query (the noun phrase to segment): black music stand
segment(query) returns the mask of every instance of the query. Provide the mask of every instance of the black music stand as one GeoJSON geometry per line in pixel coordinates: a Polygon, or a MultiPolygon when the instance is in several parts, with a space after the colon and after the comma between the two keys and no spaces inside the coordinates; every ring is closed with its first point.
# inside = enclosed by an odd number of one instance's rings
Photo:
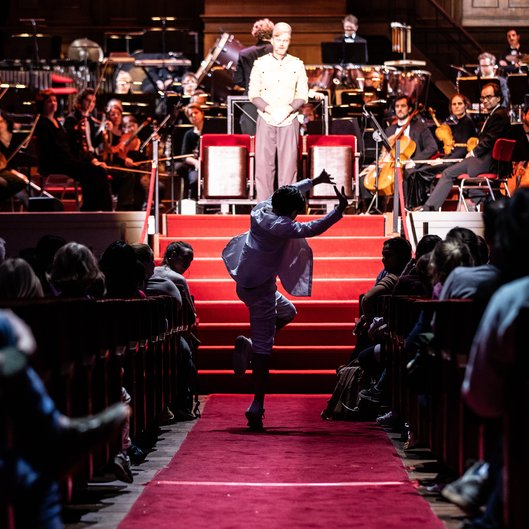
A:
{"type": "Polygon", "coordinates": [[[367,64],[367,42],[355,42],[351,43],[343,42],[321,42],[321,49],[322,63],[327,64],[367,64]]]}
{"type": "Polygon", "coordinates": [[[495,78],[486,78],[475,76],[470,77],[459,77],[457,80],[459,92],[468,98],[472,104],[478,104],[480,100],[481,92],[483,86],[490,83],[497,84],[501,92],[501,84],[499,79],[495,78]]]}
{"type": "Polygon", "coordinates": [[[374,212],[381,214],[382,213],[378,208],[379,191],[378,190],[378,182],[380,171],[379,158],[380,150],[379,143],[382,143],[389,153],[392,150],[391,145],[387,136],[373,113],[364,107],[363,114],[367,119],[367,121],[371,121],[374,130],[373,134],[373,138],[375,141],[376,146],[375,157],[375,191],[372,199],[366,211],[367,214],[371,212],[372,207],[374,212]]]}
{"type": "Polygon", "coordinates": [[[510,101],[511,105],[524,105],[525,95],[529,92],[528,77],[529,76],[525,73],[521,74],[512,74],[507,77],[507,85],[509,90],[510,96],[510,101]]]}

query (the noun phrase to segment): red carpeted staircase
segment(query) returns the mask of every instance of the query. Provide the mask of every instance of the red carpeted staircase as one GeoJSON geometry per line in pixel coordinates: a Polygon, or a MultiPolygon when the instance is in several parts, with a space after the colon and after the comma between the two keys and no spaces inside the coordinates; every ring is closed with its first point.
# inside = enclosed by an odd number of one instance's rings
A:
{"type": "MultiPolygon", "coordinates": [[[[385,235],[384,216],[346,216],[323,235],[309,240],[314,254],[314,272],[313,293],[311,298],[292,298],[298,310],[298,317],[277,335],[273,355],[270,388],[271,393],[330,393],[335,381],[335,369],[348,358],[354,344],[353,328],[355,319],[358,315],[358,296],[370,288],[381,267],[381,250],[385,235]]],[[[221,258],[221,251],[231,237],[247,230],[249,226],[249,215],[167,215],[164,224],[164,235],[158,237],[160,257],[172,240],[185,240],[193,246],[195,258],[186,275],[194,298],[200,320],[199,337],[202,343],[197,361],[200,374],[200,393],[250,393],[251,389],[249,377],[237,380],[231,370],[231,354],[235,337],[241,334],[249,336],[248,310],[236,297],[234,281],[228,275],[221,258]]],[[[311,220],[311,216],[301,216],[300,221],[311,220]]]]}

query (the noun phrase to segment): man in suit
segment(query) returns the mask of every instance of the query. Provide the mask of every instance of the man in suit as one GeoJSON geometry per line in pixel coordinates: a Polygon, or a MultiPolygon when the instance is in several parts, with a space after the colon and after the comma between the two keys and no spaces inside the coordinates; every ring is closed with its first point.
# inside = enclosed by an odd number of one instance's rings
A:
{"type": "Polygon", "coordinates": [[[482,109],[488,115],[478,135],[478,144],[473,150],[469,152],[464,160],[453,165],[444,170],[437,185],[425,204],[418,209],[422,210],[431,211],[439,210],[452,189],[453,184],[459,175],[466,173],[471,177],[475,177],[482,173],[493,171],[495,162],[492,158],[492,150],[497,139],[510,136],[510,120],[507,110],[501,106],[502,96],[500,87],[494,83],[488,83],[482,87],[480,98],[482,109]]]}
{"type": "Polygon", "coordinates": [[[367,40],[357,34],[359,25],[358,24],[358,18],[351,14],[347,14],[342,21],[344,31],[343,34],[335,38],[335,42],[350,43],[365,43],[365,58],[364,63],[367,64],[368,63],[367,40]]]}
{"type": "MultiPolygon", "coordinates": [[[[258,58],[272,51],[271,39],[274,25],[268,18],[255,21],[251,33],[256,40],[256,44],[245,48],[240,51],[238,59],[237,66],[233,79],[235,84],[244,88],[244,95],[247,95],[250,76],[254,61],[258,58]]],[[[243,112],[240,119],[241,132],[245,134],[255,135],[257,115],[257,108],[251,103],[242,105],[243,112]]]]}
{"type": "MultiPolygon", "coordinates": [[[[407,96],[398,96],[394,103],[395,114],[397,122],[388,127],[385,132],[388,137],[399,134],[404,126],[405,128],[402,135],[411,139],[416,145],[415,149],[409,160],[404,161],[404,175],[403,188],[406,206],[414,205],[413,188],[409,184],[409,175],[420,167],[415,164],[414,160],[426,160],[432,157],[438,150],[437,143],[429,129],[422,120],[416,118],[408,121],[413,108],[410,98],[407,96]]],[[[401,152],[406,152],[401,144],[401,152]]]]}

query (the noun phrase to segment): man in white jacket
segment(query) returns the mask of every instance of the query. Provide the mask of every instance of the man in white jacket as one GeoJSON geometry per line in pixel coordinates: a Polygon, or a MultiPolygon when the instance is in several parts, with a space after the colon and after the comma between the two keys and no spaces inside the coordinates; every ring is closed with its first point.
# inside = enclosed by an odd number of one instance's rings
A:
{"type": "Polygon", "coordinates": [[[237,284],[237,296],[249,307],[250,316],[251,340],[241,335],[236,339],[233,363],[235,375],[243,376],[251,359],[255,394],[254,400],[246,412],[249,428],[256,430],[262,429],[263,408],[271,356],[276,331],[289,323],[297,314],[293,304],[277,291],[276,282],[278,275],[286,291],[295,296],[310,296],[312,281],[312,251],[304,238],[320,235],[341,219],[348,202],[343,190],[334,189],[338,199],[338,205],[324,217],[304,223],[294,221],[296,216],[305,211],[306,204],[304,194],[314,186],[323,183],[334,183],[327,172],[323,171],[318,177],[301,181],[293,185],[282,186],[269,198],[257,204],[251,212],[251,226],[249,231],[232,239],[223,251],[222,256],[228,271],[237,284]]]}

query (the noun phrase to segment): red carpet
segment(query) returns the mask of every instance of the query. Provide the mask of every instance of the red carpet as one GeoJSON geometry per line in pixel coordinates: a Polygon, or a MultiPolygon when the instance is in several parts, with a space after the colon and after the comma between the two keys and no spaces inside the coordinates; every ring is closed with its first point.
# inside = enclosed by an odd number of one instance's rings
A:
{"type": "Polygon", "coordinates": [[[323,422],[318,415],[327,402],[325,396],[274,395],[267,397],[265,421],[266,432],[253,434],[246,429],[244,412],[251,398],[243,395],[214,395],[208,400],[203,416],[197,423],[168,467],[162,470],[146,488],[128,515],[120,525],[120,529],[168,528],[179,527],[191,529],[313,529],[339,527],[366,529],[442,529],[443,525],[432,513],[427,503],[418,495],[407,477],[400,460],[384,432],[371,423],[323,422]]]}

